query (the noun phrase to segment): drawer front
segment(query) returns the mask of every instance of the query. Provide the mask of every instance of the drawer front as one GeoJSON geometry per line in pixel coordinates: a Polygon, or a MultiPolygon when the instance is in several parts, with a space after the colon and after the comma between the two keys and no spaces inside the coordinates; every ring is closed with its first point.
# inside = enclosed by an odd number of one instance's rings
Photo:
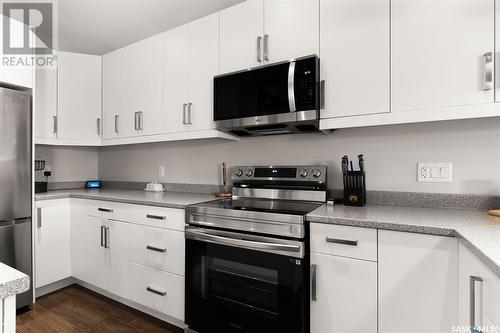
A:
{"type": "Polygon", "coordinates": [[[184,210],[180,209],[164,208],[153,207],[147,206],[134,206],[133,211],[133,222],[150,226],[164,228],[181,231],[184,231],[185,225],[184,215],[184,210]]]}
{"type": "Polygon", "coordinates": [[[123,221],[130,221],[131,217],[131,205],[106,201],[96,201],[91,207],[89,211],[89,216],[100,217],[107,219],[113,219],[123,221]]]}
{"type": "Polygon", "coordinates": [[[144,306],[180,320],[184,321],[184,278],[176,275],[135,264],[132,264],[132,272],[131,276],[132,284],[132,300],[144,306]]]}
{"type": "Polygon", "coordinates": [[[346,257],[373,261],[377,261],[377,229],[364,228],[345,226],[312,223],[310,224],[311,236],[311,252],[342,256],[346,257]]]}
{"type": "Polygon", "coordinates": [[[185,247],[184,232],[139,225],[132,225],[132,261],[139,264],[150,267],[163,270],[180,275],[184,276],[184,269],[185,247]]]}

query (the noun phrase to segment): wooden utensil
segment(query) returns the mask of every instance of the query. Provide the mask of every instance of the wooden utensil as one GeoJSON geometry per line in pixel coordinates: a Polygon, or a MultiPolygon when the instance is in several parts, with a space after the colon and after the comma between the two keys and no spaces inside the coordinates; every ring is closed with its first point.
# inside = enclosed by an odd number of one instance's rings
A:
{"type": "Polygon", "coordinates": [[[493,216],[500,217],[500,209],[498,210],[490,210],[488,213],[488,214],[493,216]]]}
{"type": "Polygon", "coordinates": [[[227,187],[227,173],[226,162],[223,162],[222,165],[222,171],[223,181],[222,190],[221,192],[217,192],[216,191],[215,196],[220,197],[231,197],[231,192],[228,192],[227,187]]]}

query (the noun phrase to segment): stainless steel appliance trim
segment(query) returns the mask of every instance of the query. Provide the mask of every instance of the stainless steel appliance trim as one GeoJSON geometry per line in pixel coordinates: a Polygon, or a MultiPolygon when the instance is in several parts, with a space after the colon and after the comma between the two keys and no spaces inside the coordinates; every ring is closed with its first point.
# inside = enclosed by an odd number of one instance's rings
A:
{"type": "Polygon", "coordinates": [[[476,325],[476,318],[475,314],[476,310],[475,303],[476,299],[475,294],[475,286],[476,282],[483,282],[483,278],[476,276],[470,276],[470,326],[471,332],[476,333],[482,333],[482,331],[476,325]]]}
{"type": "Polygon", "coordinates": [[[150,219],[162,220],[166,220],[166,216],[162,216],[158,215],[147,214],[146,217],[150,219]]]}
{"type": "Polygon", "coordinates": [[[58,117],[59,116],[55,115],[53,117],[53,133],[56,134],[58,133],[58,117]]]}
{"type": "Polygon", "coordinates": [[[257,126],[262,125],[266,125],[288,123],[292,124],[297,122],[306,121],[318,121],[318,110],[307,110],[303,111],[300,111],[276,114],[250,117],[238,118],[214,121],[217,129],[231,129],[236,128],[257,126]]]}
{"type": "Polygon", "coordinates": [[[264,61],[269,61],[269,35],[267,34],[265,34],[263,38],[263,45],[264,43],[263,50],[263,55],[264,61]]]}
{"type": "Polygon", "coordinates": [[[99,246],[103,247],[105,246],[104,233],[105,226],[101,226],[100,229],[100,237],[101,245],[99,246]]]}
{"type": "Polygon", "coordinates": [[[119,133],[119,115],[115,115],[114,117],[114,121],[115,133],[119,133]]]}
{"type": "Polygon", "coordinates": [[[314,263],[311,267],[311,297],[312,301],[317,301],[317,265],[315,264],[314,263]]]}
{"type": "Polygon", "coordinates": [[[257,41],[256,52],[257,52],[256,56],[257,62],[261,63],[262,62],[261,53],[261,49],[262,37],[260,36],[257,37],[257,41]]]}
{"type": "Polygon", "coordinates": [[[115,210],[112,209],[99,207],[98,210],[98,211],[102,212],[106,212],[111,213],[115,210]]]}
{"type": "Polygon", "coordinates": [[[167,249],[165,248],[160,248],[148,245],[146,247],[147,251],[148,250],[161,253],[166,253],[167,251],[167,249]]]}
{"type": "Polygon", "coordinates": [[[326,202],[326,191],[293,190],[272,189],[250,188],[245,188],[233,187],[232,191],[232,195],[233,199],[246,198],[256,198],[263,199],[282,200],[305,201],[320,202],[326,202]]]}
{"type": "Polygon", "coordinates": [[[351,240],[339,239],[334,238],[326,237],[326,241],[327,243],[331,243],[345,245],[352,246],[356,246],[358,245],[358,241],[356,239],[355,241],[351,240]]]}
{"type": "Polygon", "coordinates": [[[492,89],[493,89],[493,54],[492,52],[488,52],[484,54],[484,73],[485,77],[484,84],[484,91],[488,91],[492,89]]]}
{"type": "Polygon", "coordinates": [[[301,258],[304,256],[304,246],[303,242],[289,240],[277,239],[266,237],[236,233],[210,230],[193,227],[186,227],[185,236],[187,239],[224,245],[265,252],[301,258]]]}
{"type": "Polygon", "coordinates": [[[166,296],[167,292],[165,291],[159,291],[149,286],[146,289],[147,291],[160,296],[166,296]]]}
{"type": "Polygon", "coordinates": [[[191,119],[191,115],[192,103],[190,102],[189,101],[187,111],[188,117],[188,121],[186,122],[190,125],[192,125],[191,119]]]}
{"type": "Polygon", "coordinates": [[[237,165],[231,167],[231,176],[233,181],[247,180],[249,179],[256,180],[277,181],[290,180],[300,182],[311,182],[311,179],[304,178],[300,177],[299,170],[304,169],[310,169],[308,170],[318,169],[321,173],[323,177],[315,178],[312,180],[316,183],[321,183],[326,180],[327,170],[327,165],[277,165],[255,166],[249,166],[237,165]],[[247,176],[243,173],[239,176],[235,174],[238,169],[244,170],[247,169],[251,169],[254,173],[255,169],[264,169],[265,169],[265,168],[269,169],[292,168],[297,168],[297,173],[295,177],[255,177],[253,172],[251,176],[247,176]]]}
{"type": "Polygon", "coordinates": [[[212,215],[189,214],[187,223],[191,225],[197,225],[203,227],[214,227],[223,229],[234,230],[279,236],[294,238],[303,238],[305,234],[305,226],[302,224],[284,223],[260,220],[251,220],[240,218],[233,218],[224,216],[212,215]]]}
{"type": "Polygon", "coordinates": [[[295,73],[295,62],[290,62],[289,66],[288,77],[288,97],[290,112],[296,112],[295,95],[294,83],[295,73]]]}
{"type": "Polygon", "coordinates": [[[97,118],[97,135],[100,135],[101,133],[101,118],[97,118]]]}
{"type": "Polygon", "coordinates": [[[184,103],[183,106],[183,124],[186,125],[187,125],[187,120],[186,120],[187,118],[186,113],[187,103],[184,103]]]}

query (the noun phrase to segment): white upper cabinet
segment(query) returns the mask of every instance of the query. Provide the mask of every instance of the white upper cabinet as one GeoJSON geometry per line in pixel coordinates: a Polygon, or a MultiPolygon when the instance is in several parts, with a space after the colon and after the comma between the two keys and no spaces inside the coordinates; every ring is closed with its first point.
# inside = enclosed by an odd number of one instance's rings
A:
{"type": "Polygon", "coordinates": [[[319,12],[319,0],[264,0],[264,25],[263,48],[265,62],[273,63],[310,55],[319,53],[319,45],[320,41],[319,24],[320,19],[319,12]]]}
{"type": "Polygon", "coordinates": [[[124,100],[126,83],[123,76],[124,74],[122,70],[124,58],[121,49],[107,54],[102,57],[102,70],[103,102],[103,139],[109,139],[121,137],[120,136],[121,123],[124,106],[124,100]]]}
{"type": "Polygon", "coordinates": [[[240,70],[257,66],[263,63],[263,57],[262,53],[264,28],[264,4],[263,0],[247,0],[242,3],[228,8],[220,12],[220,58],[221,72],[225,73],[240,70]]]}
{"type": "Polygon", "coordinates": [[[165,71],[164,102],[167,132],[171,133],[198,130],[213,129],[213,77],[219,73],[219,14],[217,13],[168,31],[164,34],[165,60],[164,67],[165,71]]]}
{"type": "Polygon", "coordinates": [[[221,43],[220,52],[221,72],[225,73],[257,66],[262,64],[277,62],[319,53],[319,0],[249,0],[242,3],[226,9],[220,12],[220,35],[221,43]]]}
{"type": "MultiPolygon", "coordinates": [[[[487,84],[488,70],[493,70],[492,65],[484,64],[494,51],[494,0],[447,1],[393,0],[391,4],[391,12],[392,83],[392,108],[394,112],[489,103],[494,102],[494,89],[487,84]]],[[[368,51],[367,56],[372,56],[368,51]]]]}
{"type": "Polygon", "coordinates": [[[101,129],[101,56],[74,53],[60,52],[58,54],[58,115],[58,138],[71,140],[74,142],[99,142],[101,129]]]}
{"type": "Polygon", "coordinates": [[[390,34],[389,21],[390,9],[389,0],[320,0],[320,8],[321,80],[325,80],[325,109],[321,110],[321,118],[327,118],[389,112],[389,38],[390,34]]]}
{"type": "Polygon", "coordinates": [[[35,139],[55,139],[57,136],[56,128],[57,114],[57,61],[53,68],[37,68],[35,71],[35,88],[33,94],[34,124],[34,129],[35,139]]]}

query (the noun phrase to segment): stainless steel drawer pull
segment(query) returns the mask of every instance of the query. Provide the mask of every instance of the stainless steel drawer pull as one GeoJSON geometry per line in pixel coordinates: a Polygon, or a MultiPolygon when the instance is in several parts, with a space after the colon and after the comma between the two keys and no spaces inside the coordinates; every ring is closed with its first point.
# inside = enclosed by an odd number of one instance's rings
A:
{"type": "Polygon", "coordinates": [[[101,234],[100,235],[101,247],[104,247],[105,246],[104,233],[105,226],[101,226],[100,229],[101,234]]]}
{"type": "Polygon", "coordinates": [[[42,208],[38,207],[37,210],[37,228],[41,228],[42,226],[42,208]]]}
{"type": "Polygon", "coordinates": [[[98,211],[105,212],[107,212],[112,213],[113,211],[113,209],[103,208],[98,208],[98,211]]]}
{"type": "Polygon", "coordinates": [[[109,248],[109,242],[108,244],[109,238],[109,229],[110,229],[109,227],[105,227],[104,230],[104,248],[109,248]]]}
{"type": "Polygon", "coordinates": [[[358,241],[357,240],[355,241],[350,240],[338,239],[327,237],[326,238],[326,242],[329,243],[341,244],[343,245],[356,246],[358,245],[358,241]]]}
{"type": "Polygon", "coordinates": [[[484,82],[484,86],[483,91],[488,91],[493,89],[493,56],[492,52],[488,52],[483,55],[484,59],[484,73],[485,77],[484,82]]]}
{"type": "Polygon", "coordinates": [[[166,216],[162,216],[156,215],[147,214],[146,217],[150,219],[162,220],[166,220],[166,216]]]}
{"type": "Polygon", "coordinates": [[[160,296],[166,296],[167,293],[164,291],[159,291],[152,288],[148,286],[146,289],[147,291],[160,296]]]}
{"type": "Polygon", "coordinates": [[[161,248],[159,248],[151,246],[147,245],[149,246],[146,246],[146,249],[149,250],[162,253],[166,253],[167,251],[167,249],[161,248]]]}
{"type": "Polygon", "coordinates": [[[312,301],[317,301],[317,265],[315,264],[314,263],[311,267],[311,295],[312,301]]]}
{"type": "Polygon", "coordinates": [[[472,333],[483,333],[480,329],[476,324],[476,299],[475,286],[476,282],[483,282],[483,278],[475,276],[470,276],[470,329],[472,333]]]}

